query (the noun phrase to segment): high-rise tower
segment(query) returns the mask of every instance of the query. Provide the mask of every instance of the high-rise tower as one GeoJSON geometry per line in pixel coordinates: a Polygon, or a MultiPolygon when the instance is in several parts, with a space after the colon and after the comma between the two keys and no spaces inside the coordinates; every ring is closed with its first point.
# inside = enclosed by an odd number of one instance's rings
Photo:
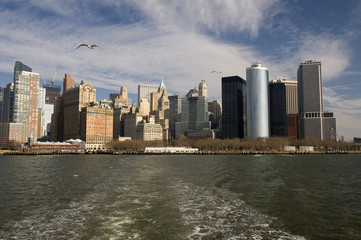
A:
{"type": "Polygon", "coordinates": [[[269,118],[268,89],[269,73],[268,69],[264,67],[260,64],[253,64],[251,67],[246,69],[247,77],[247,87],[246,85],[247,93],[247,134],[249,138],[264,138],[269,137],[269,118]]]}
{"type": "Polygon", "coordinates": [[[222,138],[242,138],[246,137],[247,133],[247,128],[246,121],[247,117],[246,92],[246,81],[238,76],[231,76],[229,77],[223,77],[222,80],[222,138]]]}
{"type": "Polygon", "coordinates": [[[298,112],[297,81],[289,79],[282,78],[278,78],[278,80],[273,80],[269,82],[270,106],[270,136],[282,136],[297,137],[297,118],[298,112]]]}
{"type": "Polygon", "coordinates": [[[299,128],[299,137],[304,138],[313,137],[319,139],[325,139],[336,140],[336,120],[333,116],[333,113],[324,113],[323,110],[322,87],[321,62],[310,60],[300,64],[297,72],[298,80],[298,84],[299,128]]]}

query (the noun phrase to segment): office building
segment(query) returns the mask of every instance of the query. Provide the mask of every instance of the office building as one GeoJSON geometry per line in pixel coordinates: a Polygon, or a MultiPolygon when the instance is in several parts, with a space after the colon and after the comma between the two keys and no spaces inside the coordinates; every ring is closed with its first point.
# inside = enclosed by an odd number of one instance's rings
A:
{"type": "Polygon", "coordinates": [[[81,111],[83,107],[87,107],[90,103],[94,103],[96,100],[96,91],[90,83],[84,83],[84,81],[81,81],[80,85],[68,89],[64,92],[62,97],[64,106],[63,114],[64,118],[63,123],[64,124],[63,131],[63,140],[76,139],[80,138],[80,119],[81,111]]]}
{"type": "Polygon", "coordinates": [[[222,80],[222,138],[243,138],[247,136],[247,110],[246,87],[246,81],[238,76],[232,76],[228,77],[223,77],[222,80]]]}
{"type": "Polygon", "coordinates": [[[303,139],[310,138],[310,137],[322,140],[336,140],[336,120],[331,112],[323,113],[322,85],[321,62],[310,60],[300,64],[297,72],[298,80],[298,84],[299,128],[299,137],[303,139]]]}
{"type": "Polygon", "coordinates": [[[170,138],[173,139],[175,138],[175,124],[180,120],[181,108],[181,101],[182,97],[178,95],[174,95],[172,96],[168,96],[170,109],[169,107],[170,113],[169,126],[169,130],[170,138]]]}
{"type": "MultiPolygon", "coordinates": [[[[202,89],[191,89],[186,96],[187,97],[182,98],[182,106],[181,121],[176,123],[176,139],[183,135],[191,138],[214,138],[214,133],[211,129],[211,123],[209,120],[208,104],[208,100],[206,96],[198,96],[202,89]]],[[[199,86],[204,89],[205,82],[199,86]]]]}
{"type": "Polygon", "coordinates": [[[38,104],[39,92],[39,74],[37,73],[23,71],[19,75],[16,69],[15,71],[17,74],[14,84],[14,94],[13,123],[22,123],[25,125],[27,125],[24,138],[25,141],[31,134],[35,140],[38,136],[38,129],[39,113],[38,109],[39,103],[38,104]]]}
{"type": "Polygon", "coordinates": [[[222,113],[222,105],[216,100],[211,101],[213,102],[208,102],[208,111],[210,115],[209,120],[210,118],[211,124],[211,129],[214,129],[217,133],[219,132],[221,127],[222,113]]]}
{"type": "Polygon", "coordinates": [[[138,84],[138,104],[140,103],[140,99],[144,98],[148,100],[149,103],[151,103],[151,93],[153,92],[157,92],[159,88],[159,85],[144,84],[140,84],[139,86],[138,84]]]}
{"type": "Polygon", "coordinates": [[[84,141],[86,149],[91,150],[105,149],[105,144],[113,140],[113,109],[109,107],[102,105],[98,103],[92,103],[87,106],[81,109],[80,134],[80,139],[84,141]]]}
{"type": "Polygon", "coordinates": [[[11,122],[9,121],[13,119],[13,98],[14,100],[13,90],[14,84],[12,83],[10,83],[4,88],[3,93],[2,114],[2,122],[11,122]]]}
{"type": "Polygon", "coordinates": [[[247,83],[246,87],[247,101],[247,136],[252,139],[257,138],[265,138],[269,137],[269,106],[268,99],[269,101],[268,92],[269,72],[267,68],[264,67],[260,64],[253,64],[252,66],[246,69],[246,76],[247,83]]]}
{"type": "Polygon", "coordinates": [[[269,82],[270,106],[270,132],[271,136],[296,137],[298,135],[294,133],[298,131],[296,129],[292,129],[291,126],[296,127],[298,126],[293,124],[291,118],[294,118],[294,114],[298,114],[298,109],[297,86],[297,81],[292,80],[290,79],[280,78],[277,80],[273,80],[269,82]],[[286,124],[289,121],[291,125],[286,124]]]}

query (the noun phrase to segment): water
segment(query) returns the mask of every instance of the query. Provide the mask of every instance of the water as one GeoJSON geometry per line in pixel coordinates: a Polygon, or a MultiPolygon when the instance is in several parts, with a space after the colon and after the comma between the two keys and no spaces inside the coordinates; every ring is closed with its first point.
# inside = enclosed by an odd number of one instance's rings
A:
{"type": "Polygon", "coordinates": [[[233,239],[361,239],[361,155],[268,155],[260,156],[226,155],[201,156],[131,155],[64,155],[60,156],[0,156],[0,239],[233,239]]]}

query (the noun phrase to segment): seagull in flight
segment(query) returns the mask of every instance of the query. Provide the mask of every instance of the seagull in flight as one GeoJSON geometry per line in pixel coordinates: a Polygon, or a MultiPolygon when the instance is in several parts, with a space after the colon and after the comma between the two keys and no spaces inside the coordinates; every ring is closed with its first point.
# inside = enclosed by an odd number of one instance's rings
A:
{"type": "Polygon", "coordinates": [[[101,50],[102,48],[96,45],[82,44],[81,44],[75,49],[81,48],[79,47],[85,46],[89,48],[90,49],[94,49],[96,47],[100,48],[101,50]]]}
{"type": "Polygon", "coordinates": [[[219,74],[224,72],[221,71],[212,71],[209,73],[216,73],[219,74]]]}

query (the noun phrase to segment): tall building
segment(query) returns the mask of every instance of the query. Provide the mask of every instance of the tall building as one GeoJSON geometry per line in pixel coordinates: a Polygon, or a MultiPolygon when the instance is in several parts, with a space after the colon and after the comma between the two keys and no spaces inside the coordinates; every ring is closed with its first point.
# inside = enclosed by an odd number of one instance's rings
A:
{"type": "Polygon", "coordinates": [[[67,91],[69,89],[74,87],[75,86],[75,82],[74,79],[71,78],[71,74],[68,74],[66,73],[63,79],[63,93],[67,91]]]}
{"type": "Polygon", "coordinates": [[[264,67],[260,64],[253,64],[251,67],[246,69],[247,78],[247,87],[246,85],[247,93],[247,134],[249,138],[265,138],[269,137],[269,116],[268,89],[269,73],[268,69],[264,67]]]}
{"type": "Polygon", "coordinates": [[[19,85],[19,75],[23,74],[22,73],[22,71],[31,72],[32,72],[32,68],[26,65],[19,61],[16,61],[14,67],[14,74],[13,78],[14,88],[13,86],[14,92],[12,93],[13,95],[13,100],[11,103],[10,111],[11,111],[9,115],[9,122],[15,122],[14,118],[14,114],[15,106],[18,110],[19,109],[19,105],[16,106],[14,105],[19,103],[17,100],[15,104],[15,100],[14,96],[17,95],[21,88],[22,87],[18,87],[15,85],[19,85]],[[18,90],[15,90],[16,89],[18,90]]]}
{"type": "Polygon", "coordinates": [[[168,140],[169,136],[169,128],[170,110],[170,106],[166,87],[162,77],[162,80],[157,91],[158,92],[155,92],[151,93],[151,114],[155,116],[155,123],[159,124],[162,126],[163,130],[163,140],[168,140]]]}
{"type": "Polygon", "coordinates": [[[327,139],[332,140],[336,140],[336,120],[333,116],[333,113],[324,113],[323,110],[322,87],[321,62],[310,60],[300,64],[297,72],[298,80],[298,84],[299,128],[299,137],[304,139],[311,137],[318,139],[325,140],[327,139]]]}
{"type": "Polygon", "coordinates": [[[200,82],[198,89],[199,89],[199,96],[202,96],[207,97],[207,87],[205,83],[205,80],[201,80],[201,84],[200,82]]]}
{"type": "Polygon", "coordinates": [[[2,112],[4,97],[4,87],[1,86],[0,89],[0,122],[2,122],[2,114],[3,116],[2,112]]]}
{"type": "Polygon", "coordinates": [[[247,110],[246,87],[246,81],[238,76],[232,76],[228,77],[223,77],[222,80],[222,138],[243,138],[247,136],[247,110]]]}
{"type": "Polygon", "coordinates": [[[159,85],[144,84],[140,84],[139,86],[138,84],[138,105],[140,101],[140,99],[144,98],[148,100],[149,103],[151,103],[151,93],[153,92],[157,92],[159,88],[159,85]]]}
{"type": "Polygon", "coordinates": [[[270,106],[270,132],[271,136],[289,136],[297,137],[297,129],[292,130],[291,125],[287,124],[293,116],[298,113],[297,85],[297,81],[292,80],[283,78],[279,78],[278,80],[273,80],[269,82],[270,106]]]}
{"type": "Polygon", "coordinates": [[[172,96],[168,96],[170,109],[169,129],[170,133],[170,138],[175,138],[175,132],[176,126],[175,128],[176,122],[178,122],[180,120],[181,108],[181,101],[182,97],[178,95],[174,95],[172,96]]]}
{"type": "Polygon", "coordinates": [[[63,140],[76,139],[80,138],[80,117],[82,108],[88,106],[88,104],[96,102],[96,91],[91,84],[82,82],[81,80],[81,84],[75,87],[68,89],[64,92],[62,97],[63,99],[64,108],[63,113],[64,117],[63,124],[64,124],[63,131],[63,140]]]}
{"type": "Polygon", "coordinates": [[[219,132],[221,126],[222,112],[222,105],[216,100],[211,101],[213,102],[208,102],[208,111],[210,114],[211,128],[218,132],[219,132]]]}
{"type": "Polygon", "coordinates": [[[13,89],[14,85],[13,83],[9,83],[4,89],[3,97],[2,112],[2,122],[11,122],[11,121],[13,118],[13,98],[14,100],[13,89]]]}
{"type": "Polygon", "coordinates": [[[101,149],[105,149],[105,144],[109,142],[113,139],[113,110],[109,107],[105,107],[98,103],[94,104],[91,104],[81,109],[80,133],[80,137],[85,143],[86,149],[92,150],[101,149]]]}
{"type": "Polygon", "coordinates": [[[126,113],[127,115],[130,111],[130,104],[128,101],[127,87],[122,86],[120,92],[120,94],[114,95],[113,102],[114,109],[113,110],[114,115],[113,116],[113,138],[115,139],[119,139],[119,137],[124,137],[124,118],[126,113]]]}
{"type": "MultiPolygon", "coordinates": [[[[38,127],[39,115],[38,108],[39,104],[38,100],[39,96],[39,74],[31,72],[22,71],[20,75],[16,69],[16,74],[14,85],[14,95],[13,122],[26,124],[26,129],[24,139],[32,135],[35,140],[38,136],[38,127]]],[[[18,66],[15,64],[15,69],[18,66]]]]}
{"type": "Polygon", "coordinates": [[[182,100],[182,106],[181,121],[176,123],[176,139],[183,135],[192,138],[214,138],[214,133],[211,129],[211,123],[209,120],[208,104],[208,100],[206,96],[199,96],[199,89],[192,89],[182,100]]]}
{"type": "Polygon", "coordinates": [[[61,87],[60,85],[54,85],[54,83],[50,83],[52,84],[44,84],[43,87],[44,88],[46,89],[46,94],[45,103],[48,104],[55,104],[57,98],[58,99],[60,97],[61,87]]]}

